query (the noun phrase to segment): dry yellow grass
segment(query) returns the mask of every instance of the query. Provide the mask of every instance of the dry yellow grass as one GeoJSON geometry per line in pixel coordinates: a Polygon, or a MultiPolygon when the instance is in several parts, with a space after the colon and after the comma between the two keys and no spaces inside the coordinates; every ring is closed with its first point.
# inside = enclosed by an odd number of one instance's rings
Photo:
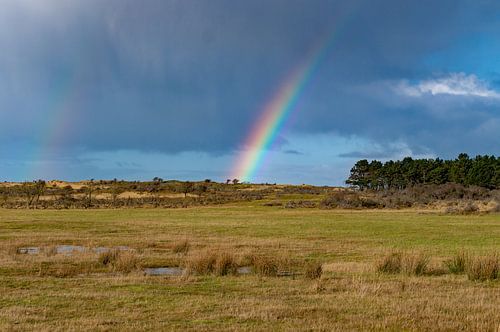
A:
{"type": "Polygon", "coordinates": [[[249,330],[323,330],[356,331],[364,330],[495,331],[500,323],[500,285],[498,280],[470,280],[466,274],[430,273],[433,269],[440,268],[461,249],[475,253],[474,257],[489,257],[500,250],[500,219],[498,215],[455,216],[405,211],[321,211],[306,209],[285,210],[248,205],[214,208],[193,208],[174,210],[155,209],[82,211],[0,211],[0,330],[249,330]],[[193,274],[188,277],[145,276],[141,268],[187,266],[196,262],[205,273],[193,274]],[[410,273],[378,274],[374,263],[388,251],[403,253],[401,263],[410,273]],[[322,262],[320,279],[308,279],[308,262],[322,262]],[[246,275],[234,275],[235,266],[261,266],[261,271],[246,275]],[[89,250],[58,253],[51,249],[63,244],[82,246],[89,250]],[[99,247],[113,248],[126,245],[132,249],[103,254],[93,250],[99,247]],[[40,246],[41,254],[18,254],[18,248],[40,246]],[[179,255],[172,249],[187,242],[190,246],[187,255],[179,255]],[[304,275],[278,276],[281,271],[300,272],[304,275]]]}

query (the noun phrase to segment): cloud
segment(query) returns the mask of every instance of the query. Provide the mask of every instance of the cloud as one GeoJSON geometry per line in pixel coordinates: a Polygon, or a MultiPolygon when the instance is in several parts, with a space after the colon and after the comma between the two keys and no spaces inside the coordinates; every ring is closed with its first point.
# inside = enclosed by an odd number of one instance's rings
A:
{"type": "Polygon", "coordinates": [[[284,153],[288,154],[297,155],[303,155],[305,154],[297,150],[291,149],[287,149],[289,150],[285,150],[284,153]]]}
{"type": "Polygon", "coordinates": [[[372,159],[387,160],[392,159],[394,160],[403,158],[407,156],[412,156],[416,158],[430,158],[434,157],[434,154],[422,147],[413,150],[405,142],[392,142],[383,144],[375,142],[367,142],[370,143],[366,145],[363,150],[357,150],[338,154],[338,156],[342,158],[367,159],[372,159]]]}
{"type": "Polygon", "coordinates": [[[421,97],[426,95],[430,95],[434,96],[439,95],[446,95],[466,97],[478,97],[485,98],[500,99],[500,93],[490,88],[488,84],[483,80],[478,79],[478,77],[472,74],[468,75],[464,73],[452,73],[447,76],[435,79],[425,80],[413,85],[406,80],[401,82],[395,86],[395,90],[400,94],[412,97],[421,97]]]}
{"type": "MultiPolygon", "coordinates": [[[[28,0],[0,0],[0,161],[58,160],[121,150],[162,154],[164,163],[183,160],[175,169],[188,169],[192,162],[178,156],[189,151],[203,152],[213,157],[207,164],[222,156],[232,157],[240,149],[263,108],[306,55],[319,36],[331,31],[336,37],[301,92],[286,128],[273,147],[273,151],[296,150],[310,156],[318,142],[309,141],[298,147],[289,144],[291,136],[333,134],[346,138],[357,136],[384,146],[394,142],[403,142],[413,154],[432,152],[441,157],[454,156],[457,152],[490,153],[498,150],[499,92],[493,83],[498,77],[478,70],[475,55],[477,40],[492,40],[480,47],[491,62],[481,61],[482,67],[498,71],[498,60],[490,55],[497,53],[500,2],[491,0],[423,0],[419,1],[377,0],[330,1],[318,0],[191,1],[177,0],[152,0],[141,3],[131,0],[42,1],[28,0]],[[445,61],[432,62],[438,52],[445,61]],[[473,50],[458,57],[463,50],[473,50]],[[471,60],[458,62],[458,58],[471,60]]],[[[384,156],[385,150],[368,146],[341,150],[348,156],[384,156]]],[[[105,169],[100,165],[81,170],[87,175],[105,169]]],[[[281,153],[279,158],[300,159],[300,155],[281,153]]],[[[122,163],[123,175],[136,167],[122,163]]],[[[134,157],[130,154],[118,161],[126,162],[134,157]]],[[[323,158],[338,158],[339,151],[323,158]]],[[[217,170],[227,166],[219,161],[217,170]]]]}

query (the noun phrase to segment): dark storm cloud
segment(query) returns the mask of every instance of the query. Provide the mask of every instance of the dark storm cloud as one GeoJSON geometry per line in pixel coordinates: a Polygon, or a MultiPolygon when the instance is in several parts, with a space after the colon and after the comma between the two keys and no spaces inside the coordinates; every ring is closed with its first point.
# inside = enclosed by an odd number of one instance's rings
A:
{"type": "MultiPolygon", "coordinates": [[[[348,136],[353,134],[386,143],[396,139],[404,141],[415,151],[430,149],[440,154],[465,150],[494,153],[498,140],[499,114],[497,102],[459,96],[401,96],[391,89],[393,82],[429,80],[439,70],[426,63],[427,57],[473,38],[477,34],[499,32],[494,20],[500,8],[494,1],[367,1],[206,1],[54,1],[21,0],[17,1],[1,1],[0,24],[0,140],[38,144],[56,125],[67,128],[51,141],[67,149],[104,150],[131,149],[146,151],[176,152],[194,150],[216,153],[233,151],[240,145],[265,102],[270,98],[288,72],[301,61],[318,36],[335,29],[336,35],[330,52],[300,99],[294,130],[307,133],[332,132],[348,136]]],[[[474,73],[474,68],[462,68],[464,72],[474,73]]]]}

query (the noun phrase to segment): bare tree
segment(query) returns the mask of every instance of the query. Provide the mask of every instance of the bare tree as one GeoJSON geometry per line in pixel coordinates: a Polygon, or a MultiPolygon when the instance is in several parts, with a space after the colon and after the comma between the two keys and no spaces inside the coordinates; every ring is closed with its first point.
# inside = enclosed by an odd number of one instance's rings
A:
{"type": "Polygon", "coordinates": [[[193,191],[194,187],[193,183],[188,181],[182,183],[182,189],[181,187],[183,194],[184,192],[184,198],[186,198],[188,193],[191,193],[193,191]]]}
{"type": "Polygon", "coordinates": [[[30,208],[32,206],[36,207],[38,203],[40,198],[43,194],[45,190],[46,184],[46,182],[42,180],[36,180],[38,181],[28,182],[24,182],[22,185],[22,190],[24,194],[26,197],[27,208],[30,208]]]}

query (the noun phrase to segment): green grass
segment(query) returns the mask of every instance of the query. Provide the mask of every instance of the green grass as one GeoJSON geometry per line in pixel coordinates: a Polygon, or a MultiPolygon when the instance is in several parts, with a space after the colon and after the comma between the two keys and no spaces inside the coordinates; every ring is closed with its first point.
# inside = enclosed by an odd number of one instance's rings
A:
{"type": "Polygon", "coordinates": [[[457,216],[407,210],[352,211],[263,207],[254,202],[239,205],[182,209],[52,210],[0,210],[0,329],[93,330],[175,329],[200,330],[238,329],[243,330],[335,329],[348,330],[458,330],[494,330],[500,322],[500,286],[498,281],[476,282],[468,280],[466,276],[449,274],[437,276],[380,275],[375,270],[374,263],[389,250],[422,252],[434,259],[431,263],[436,264],[452,257],[461,249],[481,255],[500,251],[500,214],[457,216]],[[284,255],[298,261],[324,263],[322,279],[264,277],[256,275],[234,276],[145,277],[138,271],[127,274],[112,274],[103,269],[97,274],[86,274],[63,278],[37,275],[35,271],[42,262],[63,266],[70,260],[97,261],[98,255],[64,257],[60,255],[49,257],[43,254],[33,256],[12,254],[12,247],[72,244],[92,247],[125,245],[135,249],[144,266],[181,263],[185,257],[171,250],[175,244],[188,240],[190,248],[187,256],[209,249],[228,250],[236,255],[248,252],[267,255],[271,257],[284,255]]]}

